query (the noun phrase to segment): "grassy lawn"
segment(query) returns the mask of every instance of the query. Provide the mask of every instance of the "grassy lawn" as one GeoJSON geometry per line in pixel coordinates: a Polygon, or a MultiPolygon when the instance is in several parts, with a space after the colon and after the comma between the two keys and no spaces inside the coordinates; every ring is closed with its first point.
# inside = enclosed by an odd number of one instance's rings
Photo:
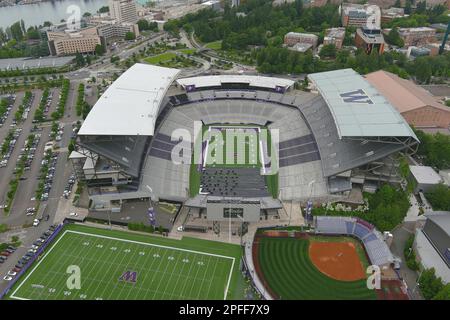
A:
{"type": "MultiPolygon", "coordinates": [[[[235,159],[234,163],[226,164],[226,150],[227,136],[224,132],[222,135],[223,147],[223,156],[222,163],[212,163],[215,156],[212,152],[208,151],[206,166],[225,168],[259,167],[262,166],[259,155],[259,145],[258,141],[264,137],[257,134],[256,143],[254,146],[254,150],[258,155],[256,158],[256,163],[250,159],[251,155],[250,148],[250,139],[246,139],[248,143],[245,143],[244,149],[239,149],[237,136],[239,132],[234,135],[234,153],[240,152],[244,151],[244,163],[237,163],[237,159],[235,159]]],[[[197,196],[200,186],[201,173],[197,169],[197,165],[192,162],[190,168],[190,173],[189,192],[191,197],[197,196]]],[[[277,198],[279,190],[279,185],[278,181],[279,177],[278,173],[271,175],[266,175],[265,178],[269,193],[275,198],[277,198]]],[[[204,126],[202,129],[203,137],[208,130],[210,126],[204,126]]],[[[271,146],[271,137],[268,133],[267,140],[267,145],[271,146]]],[[[225,127],[246,127],[248,126],[237,125],[226,125],[225,127]]],[[[213,127],[223,127],[219,124],[217,125],[210,125],[213,127]]],[[[260,127],[256,125],[247,127],[250,128],[260,127]]],[[[214,142],[214,136],[209,140],[214,142]]]]}
{"type": "Polygon", "coordinates": [[[176,57],[176,54],[172,52],[167,52],[154,56],[145,58],[144,61],[145,61],[151,64],[159,64],[159,63],[168,61],[176,57]]]}
{"type": "Polygon", "coordinates": [[[73,300],[84,299],[88,300],[143,299],[149,300],[184,299],[231,299],[242,298],[240,290],[242,280],[239,270],[239,260],[242,252],[239,246],[190,238],[178,240],[100,229],[77,225],[68,225],[54,242],[13,287],[9,294],[9,299],[54,299],[73,300]],[[69,289],[66,284],[68,278],[67,267],[76,265],[80,268],[81,289],[69,289]],[[136,278],[130,277],[123,276],[129,271],[136,278]]]}
{"type": "Polygon", "coordinates": [[[330,300],[334,299],[357,300],[376,299],[376,294],[374,291],[367,289],[365,280],[353,281],[340,281],[330,278],[319,271],[314,265],[310,259],[309,254],[309,240],[289,238],[262,238],[259,244],[259,248],[258,257],[262,272],[266,281],[274,292],[282,299],[286,300],[297,299],[325,299],[330,300]]]}
{"type": "Polygon", "coordinates": [[[221,50],[222,40],[217,40],[219,41],[210,42],[205,44],[205,47],[213,50],[221,50]]]}
{"type": "Polygon", "coordinates": [[[191,55],[195,53],[196,51],[196,49],[191,49],[187,48],[189,49],[183,49],[177,50],[180,52],[184,54],[191,55]]]}

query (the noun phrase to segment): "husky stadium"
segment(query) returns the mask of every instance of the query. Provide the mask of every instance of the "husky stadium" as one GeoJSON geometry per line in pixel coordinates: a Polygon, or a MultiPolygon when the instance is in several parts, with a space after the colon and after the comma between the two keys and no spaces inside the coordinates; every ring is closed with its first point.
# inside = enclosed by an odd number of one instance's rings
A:
{"type": "MultiPolygon", "coordinates": [[[[311,199],[316,202],[345,199],[355,190],[373,190],[382,182],[400,182],[396,157],[399,152],[414,153],[419,142],[413,131],[392,105],[368,81],[351,69],[309,74],[310,92],[301,91],[294,89],[294,81],[282,78],[244,75],[225,75],[178,78],[179,70],[143,64],[135,64],[119,77],[105,92],[91,110],[78,132],[76,148],[70,156],[78,179],[86,183],[91,211],[120,212],[125,203],[138,200],[175,203],[188,210],[198,223],[210,229],[230,221],[250,223],[276,218],[284,203],[291,201],[305,202],[311,199]],[[271,154],[271,165],[277,163],[277,171],[267,174],[261,160],[252,163],[236,164],[205,163],[205,153],[212,140],[199,139],[199,133],[216,128],[219,132],[270,129],[272,149],[279,151],[271,154]],[[199,149],[203,159],[200,163],[192,162],[196,141],[201,141],[199,149]],[[189,133],[191,140],[180,140],[179,132],[189,133]],[[180,155],[183,161],[173,161],[173,154],[180,155]]],[[[245,142],[246,159],[252,158],[251,153],[263,154],[264,145],[259,140],[255,149],[245,142]]],[[[239,149],[231,149],[232,156],[239,149]]]]}

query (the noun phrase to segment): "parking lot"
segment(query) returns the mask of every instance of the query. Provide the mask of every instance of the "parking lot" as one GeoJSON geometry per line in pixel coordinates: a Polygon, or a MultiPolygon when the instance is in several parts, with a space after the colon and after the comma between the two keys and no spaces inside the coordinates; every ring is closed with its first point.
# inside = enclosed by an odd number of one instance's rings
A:
{"type": "MultiPolygon", "coordinates": [[[[26,120],[13,125],[14,115],[23,101],[24,92],[17,92],[15,101],[8,115],[0,129],[0,144],[5,138],[11,129],[19,129],[20,133],[17,137],[14,148],[11,152],[8,163],[4,167],[0,167],[0,207],[5,204],[7,199],[6,194],[9,189],[9,182],[13,178],[17,163],[21,156],[26,155],[25,169],[20,178],[14,199],[8,214],[0,208],[0,224],[7,224],[11,230],[5,233],[0,233],[0,243],[6,243],[10,242],[11,235],[19,234],[22,245],[10,255],[14,259],[9,259],[0,264],[0,290],[9,282],[3,279],[23,255],[27,253],[34,241],[42,235],[50,226],[54,219],[59,200],[70,194],[73,185],[71,177],[73,170],[68,158],[68,152],[67,147],[73,134],[73,124],[79,119],[76,115],[75,107],[78,83],[72,82],[70,86],[64,117],[59,121],[56,133],[52,138],[52,122],[33,123],[34,114],[40,104],[43,91],[38,89],[32,91],[34,98],[31,104],[26,120]],[[37,211],[38,203],[36,199],[36,191],[42,186],[42,200],[37,211]],[[25,148],[30,135],[34,135],[33,139],[30,138],[29,148],[25,148]],[[57,147],[46,155],[45,150],[54,148],[53,146],[57,147]],[[34,227],[35,219],[39,219],[39,225],[34,227]]],[[[60,88],[50,88],[49,97],[52,101],[48,104],[45,100],[44,113],[49,115],[56,110],[59,99],[60,88]]]]}

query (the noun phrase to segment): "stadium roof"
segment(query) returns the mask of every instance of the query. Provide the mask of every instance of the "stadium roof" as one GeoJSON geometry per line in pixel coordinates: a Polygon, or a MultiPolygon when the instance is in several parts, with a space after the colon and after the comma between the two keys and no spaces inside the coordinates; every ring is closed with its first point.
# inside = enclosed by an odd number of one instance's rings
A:
{"type": "Polygon", "coordinates": [[[260,87],[265,88],[274,89],[278,86],[281,87],[288,88],[294,85],[294,81],[286,79],[270,77],[260,76],[238,75],[219,75],[215,76],[204,76],[179,79],[177,81],[178,84],[184,87],[192,85],[195,85],[196,88],[220,86],[225,83],[240,83],[247,84],[253,87],[260,87]]]}
{"type": "Polygon", "coordinates": [[[323,98],[326,102],[332,114],[338,132],[339,138],[346,137],[412,137],[418,140],[414,133],[407,123],[392,105],[365,79],[360,75],[351,69],[342,69],[333,71],[311,74],[308,76],[323,98]]]}
{"type": "Polygon", "coordinates": [[[136,63],[124,73],[107,89],[94,106],[79,131],[78,135],[125,135],[129,136],[138,135],[145,135],[149,136],[154,134],[154,128],[161,102],[165,95],[168,88],[180,71],[176,69],[165,68],[151,65],[136,63]]]}

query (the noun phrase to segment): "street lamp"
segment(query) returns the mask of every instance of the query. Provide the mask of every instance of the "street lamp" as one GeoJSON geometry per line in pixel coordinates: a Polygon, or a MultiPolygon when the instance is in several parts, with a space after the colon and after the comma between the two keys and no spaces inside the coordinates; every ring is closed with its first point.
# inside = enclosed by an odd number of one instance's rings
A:
{"type": "Polygon", "coordinates": [[[149,207],[148,212],[150,220],[150,224],[154,226],[156,225],[155,212],[153,207],[153,203],[152,198],[154,196],[152,188],[148,185],[146,185],[146,187],[149,191],[150,195],[149,196],[149,207]]]}

